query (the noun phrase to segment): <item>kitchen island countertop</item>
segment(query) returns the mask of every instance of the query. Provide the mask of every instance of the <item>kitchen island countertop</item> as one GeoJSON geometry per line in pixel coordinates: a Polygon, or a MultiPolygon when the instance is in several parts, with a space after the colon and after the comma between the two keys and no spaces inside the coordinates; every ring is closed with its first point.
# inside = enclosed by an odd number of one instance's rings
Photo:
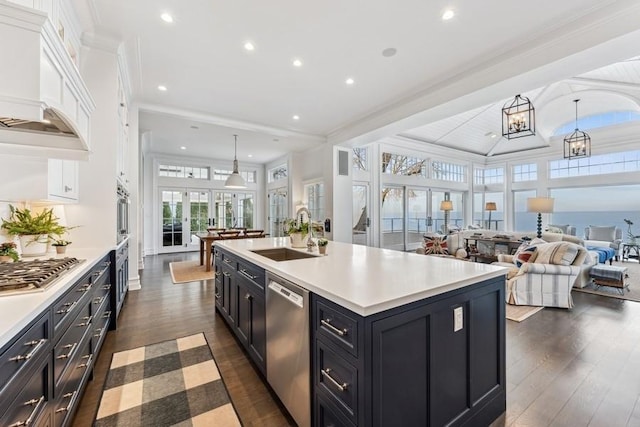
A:
{"type": "MultiPolygon", "coordinates": [[[[289,237],[216,241],[216,244],[243,258],[361,315],[366,316],[467,286],[485,280],[506,275],[506,268],[460,260],[350,244],[330,241],[326,256],[319,256],[317,246],[313,252],[317,257],[285,261],[274,261],[251,251],[284,247],[290,248],[289,237]]],[[[295,249],[306,253],[305,248],[295,249]]]]}

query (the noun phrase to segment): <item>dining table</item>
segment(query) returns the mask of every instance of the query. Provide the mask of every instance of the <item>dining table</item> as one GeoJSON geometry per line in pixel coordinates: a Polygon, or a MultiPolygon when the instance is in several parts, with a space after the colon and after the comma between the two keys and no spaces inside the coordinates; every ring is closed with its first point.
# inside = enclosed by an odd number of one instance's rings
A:
{"type": "Polygon", "coordinates": [[[211,258],[212,254],[212,246],[214,241],[223,239],[217,233],[209,232],[204,233],[197,233],[196,235],[200,240],[200,265],[205,265],[205,271],[210,271],[212,262],[211,258]],[[204,262],[206,257],[206,263],[204,262]]]}

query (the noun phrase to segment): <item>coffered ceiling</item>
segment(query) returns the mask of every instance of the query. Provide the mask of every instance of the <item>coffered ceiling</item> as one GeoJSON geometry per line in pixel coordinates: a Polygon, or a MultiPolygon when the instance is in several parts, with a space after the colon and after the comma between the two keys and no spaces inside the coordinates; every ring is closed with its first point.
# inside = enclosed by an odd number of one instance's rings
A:
{"type": "MultiPolygon", "coordinates": [[[[499,120],[490,119],[510,92],[545,97],[550,112],[556,99],[571,97],[576,87],[590,85],[589,80],[606,80],[636,86],[637,70],[626,69],[624,64],[608,71],[585,72],[608,63],[633,57],[628,46],[597,60],[579,55],[588,49],[630,35],[639,38],[640,5],[634,0],[542,0],[526,3],[501,0],[487,0],[480,2],[402,0],[394,3],[383,0],[306,2],[298,0],[260,1],[180,0],[72,0],[85,31],[121,41],[132,79],[133,100],[141,104],[141,129],[151,131],[154,152],[179,153],[182,145],[193,153],[223,159],[233,158],[233,133],[239,133],[239,159],[251,153],[256,163],[271,161],[288,150],[301,151],[318,144],[350,142],[367,133],[370,139],[394,133],[463,149],[467,140],[498,130],[499,120]],[[446,110],[448,119],[436,115],[419,117],[425,111],[481,91],[446,110]],[[576,75],[582,79],[547,90],[550,83],[576,75]],[[456,14],[448,22],[440,18],[447,8],[456,14]],[[162,21],[162,13],[171,13],[173,23],[162,21]],[[491,95],[482,90],[504,84],[491,95]],[[248,40],[255,46],[251,52],[243,47],[248,40]],[[574,55],[571,66],[561,63],[574,55]],[[296,58],[303,64],[297,67],[292,64],[296,58]],[[554,72],[544,68],[555,64],[554,72]]],[[[490,139],[471,151],[487,154],[502,152],[490,139]]],[[[546,144],[544,136],[527,144],[546,144]]]]}

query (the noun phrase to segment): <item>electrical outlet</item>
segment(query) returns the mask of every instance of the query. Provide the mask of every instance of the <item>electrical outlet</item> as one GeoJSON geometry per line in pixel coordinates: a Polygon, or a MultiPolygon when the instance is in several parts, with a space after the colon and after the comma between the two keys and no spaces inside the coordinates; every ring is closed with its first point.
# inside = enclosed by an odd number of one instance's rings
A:
{"type": "Polygon", "coordinates": [[[456,307],[454,310],[454,332],[456,332],[463,329],[464,322],[463,321],[463,307],[456,307]]]}

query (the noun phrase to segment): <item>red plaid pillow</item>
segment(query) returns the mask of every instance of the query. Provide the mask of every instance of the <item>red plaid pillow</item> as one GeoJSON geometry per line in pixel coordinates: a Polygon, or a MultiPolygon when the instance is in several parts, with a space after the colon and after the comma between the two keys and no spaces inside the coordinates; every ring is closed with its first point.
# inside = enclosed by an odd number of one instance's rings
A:
{"type": "Polygon", "coordinates": [[[447,255],[449,254],[447,246],[446,236],[439,236],[436,235],[432,236],[424,236],[424,244],[425,254],[442,254],[447,255]]]}

